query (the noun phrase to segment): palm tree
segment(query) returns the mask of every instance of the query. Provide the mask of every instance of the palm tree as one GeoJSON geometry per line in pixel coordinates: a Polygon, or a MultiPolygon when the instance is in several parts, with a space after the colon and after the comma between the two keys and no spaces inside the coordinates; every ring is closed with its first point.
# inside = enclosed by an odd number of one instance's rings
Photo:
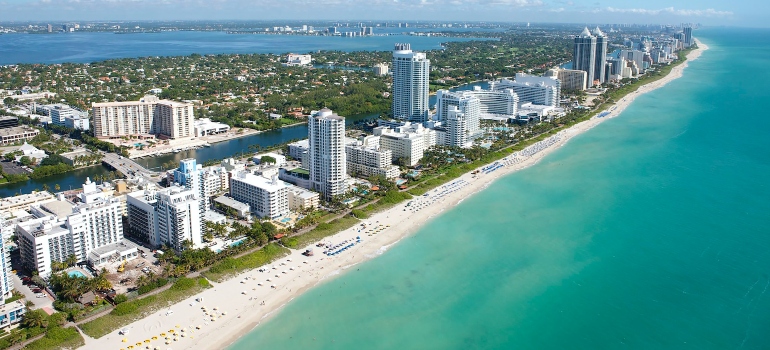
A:
{"type": "Polygon", "coordinates": [[[61,190],[61,188],[59,184],[55,184],[54,188],[57,192],[61,190]]]}
{"type": "Polygon", "coordinates": [[[32,310],[25,313],[23,318],[22,325],[27,328],[34,328],[38,327],[43,328],[47,327],[48,323],[48,316],[41,310],[32,310]]]}

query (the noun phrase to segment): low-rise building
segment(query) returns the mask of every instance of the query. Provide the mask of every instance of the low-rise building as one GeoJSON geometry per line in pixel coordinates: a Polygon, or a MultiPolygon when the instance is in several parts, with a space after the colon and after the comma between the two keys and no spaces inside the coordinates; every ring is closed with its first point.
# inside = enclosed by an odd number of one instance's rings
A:
{"type": "Polygon", "coordinates": [[[312,62],[312,58],[311,55],[303,54],[305,55],[299,54],[288,54],[287,57],[287,63],[284,65],[291,66],[297,66],[308,65],[312,62]]]}
{"type": "Polygon", "coordinates": [[[48,157],[45,151],[39,149],[25,142],[18,150],[23,153],[15,157],[15,159],[18,163],[22,157],[27,157],[30,159],[34,159],[38,162],[42,161],[43,159],[48,157]]]}
{"type": "Polygon", "coordinates": [[[309,171],[305,169],[301,168],[289,169],[283,168],[279,168],[279,179],[288,183],[307,189],[311,189],[310,175],[309,171]]]}
{"type": "Polygon", "coordinates": [[[40,131],[34,128],[24,125],[25,126],[20,126],[5,128],[0,129],[0,144],[5,145],[27,140],[31,139],[40,134],[40,131]]]}
{"type": "Polygon", "coordinates": [[[320,201],[320,197],[319,193],[315,192],[296,186],[290,186],[288,193],[289,208],[292,210],[297,210],[315,208],[319,207],[320,201]]]}
{"type": "Polygon", "coordinates": [[[16,300],[6,304],[0,304],[0,329],[4,329],[9,327],[22,321],[26,308],[25,304],[20,300],[16,300]]]}
{"type": "Polygon", "coordinates": [[[121,241],[103,246],[90,251],[88,255],[88,261],[91,266],[98,267],[107,264],[120,261],[129,261],[135,259],[139,256],[138,246],[135,244],[127,240],[121,240],[121,241]]]}
{"type": "Polygon", "coordinates": [[[225,196],[220,196],[214,199],[215,206],[222,206],[234,210],[237,216],[243,218],[248,218],[251,214],[250,207],[248,204],[237,201],[232,198],[225,196]]]}
{"type": "Polygon", "coordinates": [[[213,122],[210,118],[200,118],[194,122],[195,137],[199,137],[209,135],[219,134],[228,132],[230,129],[229,125],[217,122],[213,122]]]}

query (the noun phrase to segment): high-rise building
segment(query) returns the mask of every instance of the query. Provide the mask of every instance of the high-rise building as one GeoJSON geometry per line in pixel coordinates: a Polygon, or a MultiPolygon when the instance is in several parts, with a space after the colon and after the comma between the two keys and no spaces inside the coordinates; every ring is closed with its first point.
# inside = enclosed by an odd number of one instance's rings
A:
{"type": "Polygon", "coordinates": [[[250,205],[251,212],[261,218],[276,219],[283,217],[289,213],[289,185],[284,182],[279,180],[276,173],[270,178],[252,174],[246,171],[242,171],[232,178],[230,191],[231,197],[237,201],[250,205]]]}
{"type": "Polygon", "coordinates": [[[202,218],[203,214],[200,209],[199,198],[200,194],[193,190],[178,186],[174,186],[158,190],[148,189],[127,194],[128,231],[137,237],[157,247],[167,245],[178,251],[184,250],[186,241],[191,242],[193,247],[199,247],[202,243],[202,218]]]}
{"type": "MultiPolygon", "coordinates": [[[[441,123],[446,123],[450,136],[453,132],[451,125],[456,125],[461,126],[462,130],[457,132],[463,134],[463,142],[461,147],[465,146],[468,142],[467,141],[472,140],[480,136],[481,101],[470,92],[466,93],[453,93],[442,89],[437,96],[437,114],[441,123]],[[450,121],[454,109],[456,111],[455,115],[457,120],[462,119],[462,123],[454,122],[450,121]]],[[[450,144],[455,147],[458,144],[450,144]]]]}
{"type": "Polygon", "coordinates": [[[424,122],[428,120],[429,84],[430,62],[426,57],[426,53],[416,52],[412,51],[409,44],[396,44],[393,52],[392,71],[393,78],[392,91],[392,114],[394,118],[402,120],[407,120],[415,122],[424,122]]]}
{"type": "Polygon", "coordinates": [[[39,275],[47,277],[52,273],[51,262],[64,262],[69,256],[74,256],[78,262],[88,261],[95,266],[100,264],[104,261],[92,261],[91,253],[101,248],[119,243],[123,240],[122,205],[119,199],[110,196],[87,178],[80,198],[80,203],[76,204],[66,200],[62,196],[57,200],[29,207],[31,212],[37,218],[19,223],[16,229],[23,264],[29,269],[38,271],[39,275]]]}
{"type": "Polygon", "coordinates": [[[596,50],[594,68],[594,74],[591,78],[592,81],[598,80],[601,85],[606,81],[605,70],[605,66],[607,58],[608,40],[607,36],[597,27],[593,30],[593,34],[596,38],[596,50]]]}
{"type": "Polygon", "coordinates": [[[7,223],[4,217],[0,216],[0,304],[4,304],[6,298],[12,297],[12,290],[14,287],[12,279],[10,277],[12,269],[9,249],[7,249],[6,236],[10,242],[10,238],[13,234],[13,225],[7,223]]]}
{"type": "Polygon", "coordinates": [[[166,100],[159,100],[156,96],[147,95],[139,101],[96,103],[92,104],[92,111],[95,136],[101,138],[110,138],[133,135],[146,135],[155,134],[172,139],[186,138],[194,136],[194,116],[192,104],[166,100]]]}
{"type": "Polygon", "coordinates": [[[692,26],[688,25],[683,26],[684,41],[684,45],[685,47],[689,47],[693,44],[692,33],[692,26]]]}
{"type": "Polygon", "coordinates": [[[561,83],[558,78],[545,76],[546,77],[533,76],[522,73],[517,73],[514,80],[504,79],[490,82],[490,89],[494,91],[503,91],[507,89],[513,90],[517,95],[519,99],[519,104],[530,102],[534,104],[558,107],[560,101],[561,83]]]}
{"type": "Polygon", "coordinates": [[[388,74],[389,68],[387,64],[383,63],[374,64],[373,71],[376,75],[383,76],[388,74]]]}
{"type": "Polygon", "coordinates": [[[449,146],[464,148],[468,148],[472,145],[469,127],[470,121],[467,115],[460,110],[457,106],[451,106],[448,111],[448,115],[446,125],[447,135],[445,139],[446,145],[449,146]]]}
{"type": "Polygon", "coordinates": [[[597,38],[592,35],[586,26],[579,36],[575,37],[574,42],[573,61],[573,65],[572,69],[585,71],[590,80],[589,85],[593,86],[592,81],[596,75],[595,71],[596,67],[597,38]]]}
{"type": "Polygon", "coordinates": [[[346,180],[345,131],[345,119],[335,114],[330,110],[325,108],[309,118],[309,144],[308,155],[311,185],[313,189],[321,193],[326,200],[330,200],[335,196],[342,195],[347,191],[346,180]]]}

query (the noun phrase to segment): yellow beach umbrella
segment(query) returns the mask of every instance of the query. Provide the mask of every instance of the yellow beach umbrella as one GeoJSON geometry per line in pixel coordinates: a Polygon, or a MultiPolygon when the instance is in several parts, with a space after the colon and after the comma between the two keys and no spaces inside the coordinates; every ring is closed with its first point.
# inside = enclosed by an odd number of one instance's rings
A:
{"type": "Polygon", "coordinates": [[[144,339],[144,343],[150,343],[150,339],[146,339],[145,341],[144,339]]]}
{"type": "Polygon", "coordinates": [[[160,336],[166,336],[166,333],[161,333],[160,336]]]}
{"type": "Polygon", "coordinates": [[[179,328],[180,328],[180,324],[179,326],[178,324],[174,327],[179,328]]]}
{"type": "Polygon", "coordinates": [[[156,336],[154,336],[150,339],[154,340],[158,340],[158,337],[156,336]]]}
{"type": "Polygon", "coordinates": [[[171,333],[175,333],[175,330],[173,329],[171,329],[167,332],[171,333]]]}
{"type": "Polygon", "coordinates": [[[132,345],[130,345],[127,347],[129,350],[134,348],[134,346],[132,345]]]}
{"type": "Polygon", "coordinates": [[[123,338],[122,341],[122,342],[126,343],[124,342],[127,342],[127,338],[123,338]]]}
{"type": "Polygon", "coordinates": [[[141,342],[137,342],[136,345],[137,346],[142,346],[142,343],[141,342]]]}

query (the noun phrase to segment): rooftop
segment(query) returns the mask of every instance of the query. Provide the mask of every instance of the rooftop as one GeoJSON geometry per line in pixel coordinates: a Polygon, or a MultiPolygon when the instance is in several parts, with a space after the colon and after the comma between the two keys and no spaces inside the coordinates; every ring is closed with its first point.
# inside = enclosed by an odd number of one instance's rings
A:
{"type": "Polygon", "coordinates": [[[224,196],[220,196],[220,197],[215,198],[215,202],[216,202],[229,207],[240,210],[249,210],[249,205],[238,201],[232,198],[224,196]]]}
{"type": "Polygon", "coordinates": [[[134,249],[138,249],[139,246],[130,241],[124,239],[114,243],[110,244],[90,250],[100,256],[112,254],[116,252],[123,252],[128,251],[134,249]]]}

